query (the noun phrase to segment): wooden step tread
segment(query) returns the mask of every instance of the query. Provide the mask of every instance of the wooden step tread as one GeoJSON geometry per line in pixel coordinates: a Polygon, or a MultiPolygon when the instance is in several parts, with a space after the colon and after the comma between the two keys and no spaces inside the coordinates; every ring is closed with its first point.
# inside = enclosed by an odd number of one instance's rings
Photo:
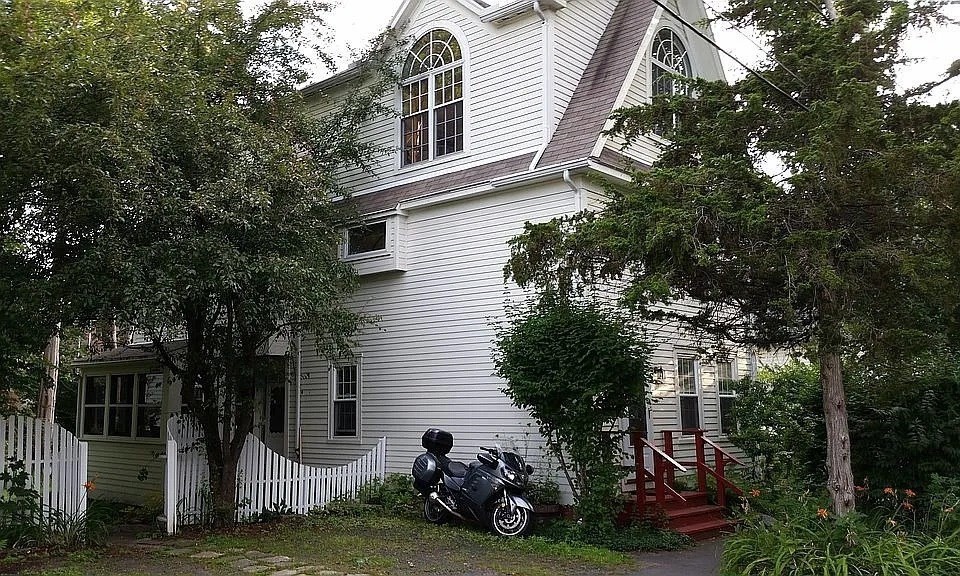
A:
{"type": "Polygon", "coordinates": [[[673,508],[665,511],[666,516],[670,519],[693,516],[723,513],[724,509],[717,505],[705,504],[703,505],[691,506],[687,507],[673,508]]]}
{"type": "Polygon", "coordinates": [[[673,528],[677,532],[691,537],[695,539],[700,538],[704,538],[723,533],[728,533],[734,530],[736,523],[725,519],[715,519],[673,528]]]}

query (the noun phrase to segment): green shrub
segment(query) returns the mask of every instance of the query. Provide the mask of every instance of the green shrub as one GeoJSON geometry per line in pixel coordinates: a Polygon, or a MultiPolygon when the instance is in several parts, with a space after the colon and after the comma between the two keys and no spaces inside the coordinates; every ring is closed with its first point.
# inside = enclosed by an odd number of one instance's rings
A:
{"type": "Polygon", "coordinates": [[[498,375],[508,382],[503,391],[517,407],[528,411],[536,421],[550,453],[568,473],[579,516],[587,523],[612,525],[617,514],[622,508],[620,484],[623,475],[621,433],[610,430],[609,422],[625,416],[632,406],[641,405],[651,376],[648,346],[630,317],[615,308],[589,299],[568,300],[545,293],[536,300],[511,309],[507,321],[497,326],[494,360],[498,375]]]}
{"type": "Polygon", "coordinates": [[[725,576],[839,576],[856,575],[913,576],[954,576],[960,573],[960,537],[955,534],[945,537],[896,530],[892,524],[887,529],[870,526],[863,516],[852,514],[838,520],[815,515],[811,518],[797,517],[771,523],[753,520],[726,541],[722,557],[721,574],[725,576]]]}
{"type": "Polygon", "coordinates": [[[357,500],[362,504],[376,506],[391,514],[405,514],[418,511],[422,503],[420,498],[413,486],[413,481],[410,475],[395,473],[386,476],[384,480],[377,478],[360,489],[357,500]]]}
{"type": "Polygon", "coordinates": [[[528,486],[525,494],[530,501],[538,505],[552,505],[559,504],[561,496],[559,485],[556,481],[550,478],[541,478],[531,482],[528,486]]]}
{"type": "MultiPolygon", "coordinates": [[[[885,487],[902,487],[925,493],[933,475],[948,476],[960,468],[960,364],[948,358],[937,362],[921,360],[893,369],[854,365],[845,367],[847,396],[854,476],[861,486],[881,490],[885,487]]],[[[816,366],[796,362],[775,371],[765,371],[754,381],[738,382],[738,400],[735,410],[740,430],[731,438],[754,461],[754,479],[764,482],[784,481],[812,489],[824,485],[826,442],[821,393],[816,366]]]]}

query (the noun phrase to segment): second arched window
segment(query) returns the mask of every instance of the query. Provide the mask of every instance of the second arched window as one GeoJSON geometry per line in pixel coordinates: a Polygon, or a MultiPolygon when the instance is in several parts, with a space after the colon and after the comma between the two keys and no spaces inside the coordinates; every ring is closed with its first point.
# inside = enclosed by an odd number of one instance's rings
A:
{"type": "Polygon", "coordinates": [[[408,165],[460,151],[464,149],[464,88],[462,52],[458,41],[449,31],[436,29],[421,36],[413,45],[404,64],[401,97],[402,165],[408,165]]]}

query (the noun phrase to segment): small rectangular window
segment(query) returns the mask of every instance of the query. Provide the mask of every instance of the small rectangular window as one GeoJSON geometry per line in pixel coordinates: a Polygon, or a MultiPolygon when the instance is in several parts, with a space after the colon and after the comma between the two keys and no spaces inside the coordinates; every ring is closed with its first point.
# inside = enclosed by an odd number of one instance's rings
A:
{"type": "Polygon", "coordinates": [[[354,255],[377,251],[386,249],[386,243],[387,231],[386,222],[380,222],[367,225],[353,227],[347,230],[347,244],[346,251],[347,255],[354,255]]]}
{"type": "Polygon", "coordinates": [[[112,375],[110,383],[108,430],[108,436],[131,436],[133,420],[134,396],[134,374],[124,374],[122,375],[112,375]]]}
{"type": "Polygon", "coordinates": [[[84,435],[136,438],[160,438],[162,422],[163,373],[130,373],[98,376],[86,376],[84,384],[82,431],[84,435]]]}
{"type": "Polygon", "coordinates": [[[332,371],[333,379],[331,388],[333,393],[333,405],[332,414],[333,422],[332,435],[336,437],[354,437],[358,435],[359,417],[360,367],[356,364],[336,366],[332,371]]]}

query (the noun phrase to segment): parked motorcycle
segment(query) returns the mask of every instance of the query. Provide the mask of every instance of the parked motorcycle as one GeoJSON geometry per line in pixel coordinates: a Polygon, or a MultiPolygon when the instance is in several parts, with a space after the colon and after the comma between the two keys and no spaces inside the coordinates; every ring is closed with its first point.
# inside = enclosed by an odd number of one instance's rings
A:
{"type": "Polygon", "coordinates": [[[523,494],[533,469],[516,453],[504,451],[498,446],[494,448],[481,447],[476,460],[469,465],[449,459],[447,455],[453,447],[453,436],[448,432],[434,428],[426,431],[422,437],[422,446],[428,451],[415,458],[412,469],[415,487],[425,498],[423,514],[426,521],[441,525],[452,517],[478,522],[488,527],[501,536],[520,536],[529,532],[533,523],[533,507],[523,494]]]}

